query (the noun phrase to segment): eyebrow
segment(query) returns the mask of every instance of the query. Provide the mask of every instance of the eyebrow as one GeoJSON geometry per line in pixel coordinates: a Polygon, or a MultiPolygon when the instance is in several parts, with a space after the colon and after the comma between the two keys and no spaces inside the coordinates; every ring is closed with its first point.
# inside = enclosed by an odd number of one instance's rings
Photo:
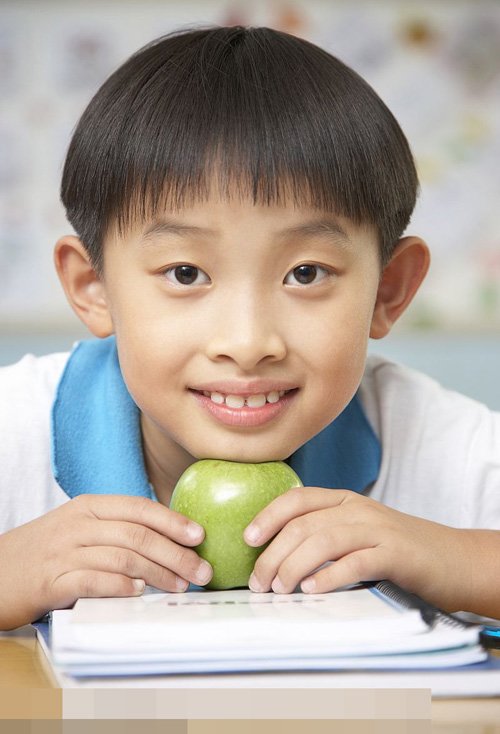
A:
{"type": "Polygon", "coordinates": [[[332,218],[325,218],[321,219],[308,221],[298,225],[290,227],[280,231],[277,236],[282,239],[292,236],[325,237],[336,242],[342,246],[347,246],[351,244],[351,240],[349,236],[337,221],[332,218]]]}
{"type": "MultiPolygon", "coordinates": [[[[319,237],[324,237],[331,240],[343,247],[348,247],[351,243],[350,237],[336,220],[332,218],[315,219],[280,230],[275,233],[279,240],[284,240],[292,236],[319,237]]],[[[180,223],[167,219],[155,223],[148,227],[141,238],[141,245],[147,245],[152,243],[159,237],[166,235],[188,236],[195,235],[209,237],[217,237],[218,231],[213,229],[180,223]]]]}
{"type": "Polygon", "coordinates": [[[164,235],[176,235],[180,236],[191,235],[196,235],[215,236],[217,232],[211,229],[190,225],[182,224],[169,220],[163,220],[153,224],[145,230],[141,238],[141,244],[148,244],[155,239],[164,235]]]}

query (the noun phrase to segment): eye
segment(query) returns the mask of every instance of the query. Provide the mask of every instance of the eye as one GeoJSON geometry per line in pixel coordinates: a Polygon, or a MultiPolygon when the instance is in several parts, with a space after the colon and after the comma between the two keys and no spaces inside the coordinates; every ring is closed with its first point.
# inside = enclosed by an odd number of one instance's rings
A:
{"type": "Polygon", "coordinates": [[[287,274],[285,278],[284,283],[288,285],[309,285],[318,283],[328,276],[332,275],[331,271],[322,266],[310,263],[305,263],[296,267],[287,274]]]}
{"type": "Polygon", "coordinates": [[[185,286],[198,285],[204,284],[210,282],[209,276],[202,270],[195,266],[188,264],[180,264],[166,269],[163,273],[166,279],[172,284],[185,286]]]}

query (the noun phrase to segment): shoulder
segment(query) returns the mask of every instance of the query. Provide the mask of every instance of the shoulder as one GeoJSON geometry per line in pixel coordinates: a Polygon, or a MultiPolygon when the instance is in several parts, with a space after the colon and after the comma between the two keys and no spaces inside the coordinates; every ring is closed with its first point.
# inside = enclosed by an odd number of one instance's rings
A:
{"type": "Polygon", "coordinates": [[[0,477],[0,533],[40,515],[65,501],[65,497],[53,478],[51,469],[50,414],[55,392],[70,353],[57,353],[39,357],[27,355],[15,364],[0,368],[0,459],[2,470],[0,477]]]}
{"type": "Polygon", "coordinates": [[[51,354],[40,357],[29,354],[25,355],[21,360],[11,365],[0,367],[0,395],[6,399],[10,396],[16,395],[20,396],[25,395],[27,390],[31,393],[39,394],[44,392],[53,393],[56,388],[63,370],[69,357],[69,352],[51,354]]]}
{"type": "Polygon", "coordinates": [[[439,382],[421,372],[378,356],[370,356],[367,360],[366,368],[360,389],[360,396],[368,416],[377,432],[388,419],[399,420],[403,419],[411,425],[418,425],[421,420],[427,425],[434,420],[449,425],[450,416],[457,414],[462,418],[456,428],[459,432],[468,431],[475,428],[478,422],[499,416],[481,403],[455,391],[444,388],[439,382]]]}
{"type": "Polygon", "coordinates": [[[33,427],[40,422],[46,423],[47,416],[46,412],[50,407],[62,373],[70,353],[56,353],[40,357],[29,354],[24,356],[20,361],[14,364],[0,368],[0,403],[2,407],[0,422],[4,436],[7,429],[13,430],[17,426],[28,429],[33,427]],[[30,424],[26,423],[29,416],[30,424]]]}
{"type": "Polygon", "coordinates": [[[381,441],[383,458],[380,477],[373,490],[374,497],[406,511],[449,524],[500,527],[500,415],[479,402],[444,387],[423,373],[379,357],[369,357],[360,391],[360,396],[368,418],[381,441]]]}

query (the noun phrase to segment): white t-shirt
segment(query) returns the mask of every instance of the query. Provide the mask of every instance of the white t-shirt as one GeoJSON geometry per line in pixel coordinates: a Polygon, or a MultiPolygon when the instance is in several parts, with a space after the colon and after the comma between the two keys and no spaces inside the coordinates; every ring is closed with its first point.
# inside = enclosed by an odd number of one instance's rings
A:
{"type": "MultiPolygon", "coordinates": [[[[382,445],[382,460],[378,479],[368,492],[371,497],[398,510],[452,526],[500,529],[500,414],[491,411],[480,403],[444,388],[423,374],[373,355],[368,360],[359,395],[366,415],[382,445]]],[[[69,499],[54,479],[51,466],[50,414],[56,390],[69,354],[59,353],[38,358],[28,355],[15,365],[0,368],[0,533],[29,521],[61,505],[69,499]]]]}

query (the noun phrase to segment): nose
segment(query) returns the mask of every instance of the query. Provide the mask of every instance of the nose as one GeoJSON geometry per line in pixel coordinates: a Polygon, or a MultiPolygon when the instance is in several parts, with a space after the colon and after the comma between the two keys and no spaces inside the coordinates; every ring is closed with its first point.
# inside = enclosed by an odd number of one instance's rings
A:
{"type": "Polygon", "coordinates": [[[207,346],[207,355],[213,361],[232,360],[244,371],[250,371],[263,361],[274,362],[283,360],[288,352],[283,336],[277,307],[257,294],[246,294],[240,292],[233,295],[229,302],[221,303],[212,318],[207,346]]]}

